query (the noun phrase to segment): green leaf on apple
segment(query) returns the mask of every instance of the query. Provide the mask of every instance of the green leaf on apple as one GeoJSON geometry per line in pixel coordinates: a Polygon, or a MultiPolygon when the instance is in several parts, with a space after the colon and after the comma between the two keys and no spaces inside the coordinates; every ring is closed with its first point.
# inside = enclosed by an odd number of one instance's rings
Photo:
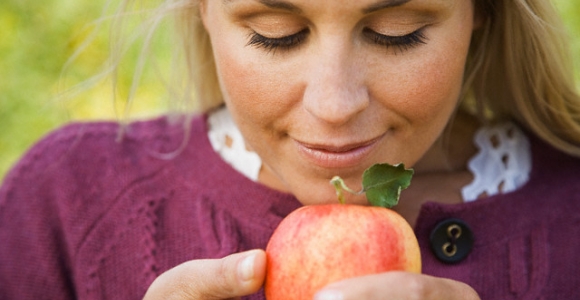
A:
{"type": "Polygon", "coordinates": [[[367,169],[363,174],[363,178],[362,183],[363,187],[361,191],[355,191],[349,188],[340,177],[336,176],[330,181],[334,186],[340,203],[345,203],[343,191],[344,190],[353,194],[359,194],[366,193],[367,199],[371,205],[390,208],[398,204],[401,191],[409,187],[412,177],[414,173],[413,169],[406,169],[404,164],[392,165],[386,163],[382,164],[376,164],[367,169]]]}
{"type": "Polygon", "coordinates": [[[390,208],[398,204],[401,191],[409,187],[412,177],[414,173],[413,169],[406,169],[403,163],[397,165],[383,164],[376,164],[372,166],[363,173],[363,189],[369,202],[374,206],[380,206],[390,208]]]}

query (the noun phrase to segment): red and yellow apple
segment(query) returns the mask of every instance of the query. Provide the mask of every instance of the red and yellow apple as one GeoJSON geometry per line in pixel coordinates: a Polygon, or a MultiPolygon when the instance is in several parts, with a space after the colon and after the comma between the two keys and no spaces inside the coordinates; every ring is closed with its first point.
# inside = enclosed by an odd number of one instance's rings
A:
{"type": "Polygon", "coordinates": [[[394,270],[398,270],[421,273],[420,253],[417,240],[411,227],[399,214],[388,208],[341,204],[320,205],[306,206],[293,212],[284,219],[275,231],[266,248],[267,258],[267,271],[265,285],[265,293],[268,300],[290,299],[294,300],[311,299],[316,292],[328,284],[344,279],[394,270]]]}

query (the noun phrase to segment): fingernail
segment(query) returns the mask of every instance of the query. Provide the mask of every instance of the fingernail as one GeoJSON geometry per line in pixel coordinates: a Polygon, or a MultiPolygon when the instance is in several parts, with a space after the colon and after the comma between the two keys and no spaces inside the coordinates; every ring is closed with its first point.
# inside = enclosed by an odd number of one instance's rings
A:
{"type": "Polygon", "coordinates": [[[256,256],[255,252],[254,254],[249,255],[246,257],[239,263],[238,268],[238,273],[240,277],[243,281],[249,281],[253,279],[254,277],[254,264],[256,256]]]}
{"type": "Polygon", "coordinates": [[[342,292],[334,290],[323,290],[325,291],[321,291],[315,294],[314,299],[315,300],[341,300],[343,299],[343,295],[342,292]]]}

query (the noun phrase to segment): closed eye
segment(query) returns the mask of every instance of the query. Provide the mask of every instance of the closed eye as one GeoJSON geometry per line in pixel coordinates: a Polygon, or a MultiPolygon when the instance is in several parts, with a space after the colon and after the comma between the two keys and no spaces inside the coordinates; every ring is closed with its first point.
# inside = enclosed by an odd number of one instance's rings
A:
{"type": "Polygon", "coordinates": [[[424,28],[415,31],[409,34],[400,36],[390,36],[379,33],[369,28],[365,28],[363,31],[364,36],[370,40],[373,43],[380,46],[388,48],[396,48],[394,49],[400,52],[403,52],[418,46],[422,44],[426,44],[427,39],[423,32],[424,28]]]}
{"type": "Polygon", "coordinates": [[[291,35],[278,38],[272,38],[259,34],[255,31],[250,34],[249,41],[247,45],[255,46],[266,49],[268,51],[273,51],[279,49],[288,50],[294,47],[298,46],[303,43],[306,39],[309,33],[309,29],[305,29],[303,30],[291,35]]]}

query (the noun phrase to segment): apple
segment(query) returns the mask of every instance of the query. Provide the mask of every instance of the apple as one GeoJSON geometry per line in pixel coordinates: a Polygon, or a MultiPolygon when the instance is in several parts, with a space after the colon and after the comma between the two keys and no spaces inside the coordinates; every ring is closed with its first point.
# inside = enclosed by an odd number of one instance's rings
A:
{"type": "MultiPolygon", "coordinates": [[[[380,206],[368,206],[336,203],[306,206],[296,210],[283,219],[272,235],[266,248],[267,260],[266,276],[264,289],[267,300],[294,299],[292,300],[312,299],[315,293],[328,284],[349,278],[397,270],[420,273],[421,269],[420,251],[417,240],[412,229],[405,219],[393,210],[380,206]]],[[[397,199],[401,189],[408,186],[409,177],[406,184],[395,189],[397,199]]],[[[338,188],[336,193],[342,198],[338,188]]],[[[340,185],[333,182],[336,187],[340,185]]]]}
{"type": "Polygon", "coordinates": [[[275,231],[266,248],[267,258],[267,270],[265,286],[266,298],[270,300],[291,299],[312,299],[313,295],[327,284],[349,278],[395,270],[421,273],[421,261],[418,243],[413,231],[407,222],[398,214],[392,210],[381,207],[367,207],[359,205],[337,204],[322,205],[306,206],[293,212],[284,219],[275,231]]]}

